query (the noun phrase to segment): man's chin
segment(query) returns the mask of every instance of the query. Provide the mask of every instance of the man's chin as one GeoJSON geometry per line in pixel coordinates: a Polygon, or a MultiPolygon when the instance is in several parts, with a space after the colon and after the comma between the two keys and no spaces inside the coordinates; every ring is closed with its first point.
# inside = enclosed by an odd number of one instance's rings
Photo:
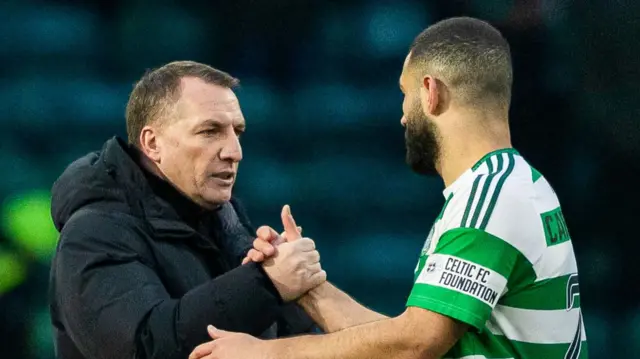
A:
{"type": "Polygon", "coordinates": [[[413,162],[407,161],[408,166],[411,168],[414,173],[425,176],[438,176],[439,174],[434,166],[419,162],[413,162]]]}
{"type": "Polygon", "coordinates": [[[232,187],[229,187],[221,189],[211,190],[203,198],[206,203],[206,207],[209,209],[217,208],[230,200],[232,196],[232,187]]]}

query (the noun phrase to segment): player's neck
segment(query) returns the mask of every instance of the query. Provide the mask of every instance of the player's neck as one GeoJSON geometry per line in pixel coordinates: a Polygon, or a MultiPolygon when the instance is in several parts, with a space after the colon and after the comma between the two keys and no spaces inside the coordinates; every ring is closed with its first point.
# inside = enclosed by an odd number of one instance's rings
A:
{"type": "Polygon", "coordinates": [[[508,125],[506,120],[503,125],[501,122],[494,122],[494,126],[479,129],[469,128],[462,130],[458,129],[455,136],[443,136],[443,140],[441,146],[441,156],[438,165],[438,170],[443,180],[446,188],[454,182],[465,172],[472,167],[488,153],[498,150],[512,147],[508,125]]]}

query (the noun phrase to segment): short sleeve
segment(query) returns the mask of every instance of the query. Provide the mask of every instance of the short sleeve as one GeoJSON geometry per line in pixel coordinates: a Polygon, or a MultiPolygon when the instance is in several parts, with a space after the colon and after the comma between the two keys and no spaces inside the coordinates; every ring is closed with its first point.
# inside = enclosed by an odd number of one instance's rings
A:
{"type": "Polygon", "coordinates": [[[445,315],[466,323],[482,331],[494,307],[506,290],[508,280],[519,256],[519,252],[507,242],[482,230],[471,228],[456,228],[446,232],[441,236],[435,249],[431,254],[423,253],[420,260],[413,287],[407,302],[407,306],[418,307],[445,315]]]}

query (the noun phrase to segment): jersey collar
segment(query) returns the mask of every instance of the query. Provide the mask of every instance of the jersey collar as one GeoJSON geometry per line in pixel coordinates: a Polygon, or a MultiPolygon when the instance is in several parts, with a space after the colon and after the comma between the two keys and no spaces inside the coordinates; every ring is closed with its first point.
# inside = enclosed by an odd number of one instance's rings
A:
{"type": "Polygon", "coordinates": [[[497,155],[504,153],[511,153],[519,156],[519,152],[513,148],[503,148],[487,153],[470,168],[468,169],[453,182],[453,183],[443,190],[443,194],[446,199],[452,194],[459,188],[467,183],[471,181],[475,178],[476,172],[485,163],[491,158],[497,155]]]}

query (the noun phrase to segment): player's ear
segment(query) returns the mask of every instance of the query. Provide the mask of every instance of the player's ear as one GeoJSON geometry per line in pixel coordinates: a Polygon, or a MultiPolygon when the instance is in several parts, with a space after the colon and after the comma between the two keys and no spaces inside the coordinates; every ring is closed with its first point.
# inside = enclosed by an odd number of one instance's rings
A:
{"type": "Polygon", "coordinates": [[[436,116],[444,112],[448,106],[446,85],[435,77],[430,75],[424,76],[420,85],[420,95],[424,112],[428,116],[436,116]]]}

